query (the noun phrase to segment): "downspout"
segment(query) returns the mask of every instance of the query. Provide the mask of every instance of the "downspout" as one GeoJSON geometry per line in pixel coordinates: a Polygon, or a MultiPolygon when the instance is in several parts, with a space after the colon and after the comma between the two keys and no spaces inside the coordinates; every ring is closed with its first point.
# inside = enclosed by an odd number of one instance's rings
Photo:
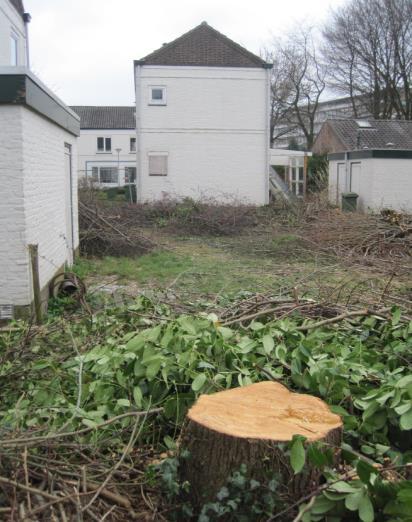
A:
{"type": "Polygon", "coordinates": [[[25,27],[25,41],[26,61],[26,66],[29,70],[30,68],[30,62],[29,43],[29,33],[28,24],[29,24],[31,20],[31,16],[28,12],[23,14],[23,19],[25,27]]]}
{"type": "Polygon", "coordinates": [[[142,63],[136,60],[134,64],[135,96],[136,102],[136,201],[142,202],[142,168],[141,145],[141,73],[142,63]]]}

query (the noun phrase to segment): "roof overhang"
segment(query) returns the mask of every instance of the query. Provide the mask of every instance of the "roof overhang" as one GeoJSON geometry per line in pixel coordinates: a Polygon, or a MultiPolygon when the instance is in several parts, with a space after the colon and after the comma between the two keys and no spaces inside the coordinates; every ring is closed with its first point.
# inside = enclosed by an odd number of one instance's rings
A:
{"type": "Polygon", "coordinates": [[[335,153],[328,154],[328,159],[332,161],[344,160],[347,159],[351,160],[372,158],[389,159],[412,159],[412,150],[380,149],[370,149],[366,150],[359,150],[335,153]]]}
{"type": "Polygon", "coordinates": [[[0,67],[0,105],[23,105],[33,110],[51,121],[75,136],[80,136],[80,118],[68,107],[33,74],[26,67],[0,67]]]}

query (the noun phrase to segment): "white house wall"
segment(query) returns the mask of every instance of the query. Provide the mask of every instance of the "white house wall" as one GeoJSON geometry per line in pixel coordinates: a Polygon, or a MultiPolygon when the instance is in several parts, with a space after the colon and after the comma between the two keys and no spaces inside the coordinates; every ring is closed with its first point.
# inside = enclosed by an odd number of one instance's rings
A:
{"type": "Polygon", "coordinates": [[[53,275],[66,263],[70,263],[71,257],[68,242],[69,225],[66,214],[67,209],[70,204],[65,167],[65,143],[71,144],[73,156],[72,183],[74,230],[74,247],[78,248],[77,193],[77,175],[75,165],[77,160],[76,137],[26,107],[0,106],[0,151],[0,179],[2,186],[2,202],[0,208],[0,304],[29,305],[32,301],[32,288],[28,249],[28,244],[38,244],[39,252],[40,287],[45,287],[53,275]]]}
{"type": "Polygon", "coordinates": [[[268,126],[268,74],[266,69],[150,66],[137,67],[137,97],[138,155],[138,179],[140,174],[138,192],[142,200],[160,199],[165,196],[180,197],[188,196],[196,198],[213,197],[219,200],[236,199],[262,205],[267,202],[268,150],[269,145],[268,126]],[[148,153],[168,152],[168,176],[148,176],[148,153]],[[166,86],[167,106],[149,106],[150,86],[166,86]]]}
{"type": "Polygon", "coordinates": [[[23,305],[29,303],[28,266],[27,241],[26,237],[23,186],[24,182],[23,175],[23,150],[21,146],[23,131],[22,113],[24,109],[20,106],[0,105],[0,176],[1,190],[0,225],[0,305],[12,304],[23,305]]]}
{"type": "MultiPolygon", "coordinates": [[[[124,182],[125,167],[136,167],[136,152],[130,151],[130,138],[136,138],[136,130],[120,130],[116,129],[110,130],[92,130],[86,129],[81,131],[80,137],[78,139],[78,169],[79,179],[92,174],[92,167],[117,167],[119,159],[120,167],[120,176],[119,184],[123,186],[124,182]],[[97,152],[97,137],[110,137],[112,141],[112,152],[97,152]],[[121,150],[119,157],[115,148],[120,148],[121,150]]],[[[103,184],[107,187],[111,184],[103,184]]]]}
{"type": "Polygon", "coordinates": [[[11,38],[12,30],[18,37],[18,61],[17,65],[22,66],[26,66],[26,38],[25,25],[22,18],[8,0],[0,0],[0,66],[11,66],[11,38]]]}

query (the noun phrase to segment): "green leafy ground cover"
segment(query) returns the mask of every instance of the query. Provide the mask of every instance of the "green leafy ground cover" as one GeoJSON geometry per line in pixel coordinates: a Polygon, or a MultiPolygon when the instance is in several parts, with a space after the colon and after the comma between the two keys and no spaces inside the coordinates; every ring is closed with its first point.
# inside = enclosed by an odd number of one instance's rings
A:
{"type": "MultiPolygon", "coordinates": [[[[108,473],[94,471],[93,458],[107,459],[111,466],[120,458],[131,431],[135,450],[124,457],[137,474],[129,482],[152,496],[152,516],[167,520],[191,520],[190,496],[183,504],[178,494],[189,487],[179,483],[178,469],[179,461],[173,452],[186,410],[200,393],[208,393],[272,378],[281,381],[296,391],[307,392],[322,398],[343,418],[345,427],[342,454],[345,465],[333,468],[328,448],[306,446],[298,437],[287,450],[296,473],[304,473],[306,458],[322,469],[325,482],[317,491],[293,506],[284,496],[281,483],[273,476],[268,485],[256,483],[240,468],[214,502],[193,517],[203,522],[225,518],[231,520],[292,520],[301,508],[303,521],[361,520],[365,522],[411,520],[412,502],[411,462],[412,406],[412,323],[402,317],[401,310],[395,307],[387,316],[374,315],[304,331],[301,326],[309,321],[298,314],[282,319],[261,318],[244,325],[222,326],[214,310],[224,309],[217,303],[204,303],[189,313],[180,313],[160,301],[141,297],[121,307],[106,307],[92,315],[75,315],[69,320],[54,316],[42,328],[34,330],[21,322],[0,337],[0,374],[2,390],[0,409],[0,427],[3,447],[2,472],[22,481],[21,451],[25,444],[30,447],[29,464],[35,472],[32,478],[35,484],[41,455],[53,453],[53,459],[63,459],[55,471],[57,477],[65,469],[78,474],[81,466],[89,466],[93,481],[101,481],[108,473]],[[162,457],[160,467],[141,455],[158,455],[169,450],[169,458],[162,457]],[[69,456],[64,446],[51,446],[48,437],[57,435],[58,442],[72,443],[69,456]],[[137,431],[133,412],[150,411],[157,408],[163,410],[140,418],[137,431]],[[32,445],[30,437],[46,438],[32,445]],[[119,416],[118,421],[104,425],[107,421],[119,416]],[[81,457],[84,452],[92,464],[81,457]],[[83,430],[72,436],[64,434],[83,430]]],[[[116,506],[112,520],[131,520],[131,510],[116,506]]],[[[229,301],[223,304],[235,307],[238,303],[229,301]]]]}

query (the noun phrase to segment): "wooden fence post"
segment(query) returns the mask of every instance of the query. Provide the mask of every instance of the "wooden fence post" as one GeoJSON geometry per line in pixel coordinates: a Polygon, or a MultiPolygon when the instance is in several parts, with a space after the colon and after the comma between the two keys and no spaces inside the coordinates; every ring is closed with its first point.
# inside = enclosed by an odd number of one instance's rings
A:
{"type": "Polygon", "coordinates": [[[30,244],[29,247],[29,251],[31,264],[32,276],[32,280],[34,300],[35,318],[37,324],[41,324],[42,320],[41,297],[38,256],[38,244],[30,244]]]}

